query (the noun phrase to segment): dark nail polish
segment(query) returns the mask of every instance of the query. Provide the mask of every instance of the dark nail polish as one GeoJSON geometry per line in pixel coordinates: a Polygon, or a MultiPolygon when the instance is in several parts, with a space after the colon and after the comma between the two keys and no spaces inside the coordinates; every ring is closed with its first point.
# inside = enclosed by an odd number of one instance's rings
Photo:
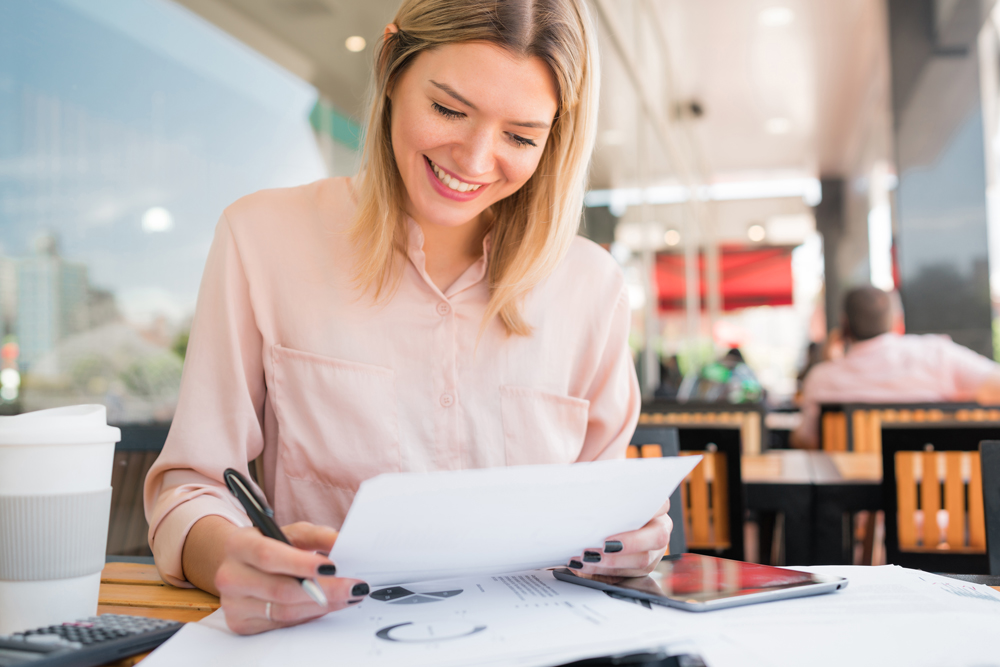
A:
{"type": "Polygon", "coordinates": [[[351,599],[353,600],[348,600],[346,604],[351,605],[359,603],[363,600],[361,599],[351,599]]]}
{"type": "Polygon", "coordinates": [[[604,553],[614,553],[619,552],[623,550],[623,546],[622,542],[615,540],[606,541],[604,549],[604,553]]]}
{"type": "Polygon", "coordinates": [[[570,568],[577,569],[581,569],[583,568],[583,564],[579,561],[575,560],[570,560],[568,564],[570,568]]]}
{"type": "Polygon", "coordinates": [[[589,563],[596,563],[601,561],[601,554],[597,552],[593,551],[585,551],[583,555],[583,561],[589,563]]]}
{"type": "Polygon", "coordinates": [[[331,563],[332,564],[323,564],[317,567],[317,571],[319,575],[328,576],[334,576],[337,570],[335,565],[331,563]]]}
{"type": "Polygon", "coordinates": [[[352,596],[360,597],[368,594],[370,590],[368,583],[359,583],[352,588],[351,593],[352,596]]]}

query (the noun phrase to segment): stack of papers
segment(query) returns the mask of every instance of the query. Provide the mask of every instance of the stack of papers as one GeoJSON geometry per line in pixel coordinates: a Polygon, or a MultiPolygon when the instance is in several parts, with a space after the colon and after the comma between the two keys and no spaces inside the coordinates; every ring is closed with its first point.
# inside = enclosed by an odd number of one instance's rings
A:
{"type": "Polygon", "coordinates": [[[227,629],[221,609],[197,624],[190,624],[143,661],[143,667],[176,666],[257,665],[264,666],[325,664],[382,667],[439,667],[483,665],[516,665],[527,667],[561,664],[593,656],[615,654],[659,643],[674,635],[646,608],[617,600],[594,590],[556,580],[548,570],[378,588],[362,603],[304,625],[240,638],[227,629]]]}
{"type": "Polygon", "coordinates": [[[558,665],[580,659],[668,647],[698,652],[711,667],[885,666],[1000,665],[1000,594],[987,587],[897,567],[816,567],[799,569],[848,578],[847,589],[831,594],[697,613],[613,598],[600,591],[557,580],[549,570],[528,568],[562,564],[588,547],[600,547],[605,537],[642,526],[661,506],[698,459],[687,457],[378,477],[363,484],[331,555],[342,574],[370,581],[373,591],[362,603],[301,626],[241,638],[228,630],[221,609],[197,624],[189,624],[143,662],[143,666],[332,664],[385,666],[558,665]]]}
{"type": "Polygon", "coordinates": [[[602,548],[605,538],[646,525],[702,457],[694,456],[426,473],[381,475],[362,484],[331,554],[341,576],[365,579],[374,589],[362,603],[308,624],[252,637],[238,637],[228,630],[221,610],[198,624],[189,625],[149,657],[143,665],[310,664],[330,660],[349,665],[550,665],[647,646],[669,636],[647,609],[625,603],[593,590],[556,580],[550,572],[530,569],[565,564],[588,548],[602,548]]]}

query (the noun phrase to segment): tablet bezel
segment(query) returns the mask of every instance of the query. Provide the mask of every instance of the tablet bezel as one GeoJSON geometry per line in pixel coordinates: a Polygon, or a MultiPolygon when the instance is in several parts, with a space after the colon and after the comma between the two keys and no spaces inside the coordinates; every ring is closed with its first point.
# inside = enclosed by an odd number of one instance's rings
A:
{"type": "MultiPolygon", "coordinates": [[[[566,568],[552,570],[554,575],[559,580],[596,589],[630,598],[645,600],[653,603],[689,611],[700,612],[765,602],[824,594],[845,588],[848,584],[848,580],[842,577],[811,573],[798,570],[789,570],[811,576],[812,582],[790,586],[778,587],[751,592],[742,589],[730,595],[721,594],[716,598],[701,601],[671,597],[632,588],[624,587],[608,581],[593,579],[566,568]]],[[[665,556],[663,561],[676,561],[681,559],[694,558],[703,562],[707,559],[720,563],[725,562],[741,562],[698,554],[687,553],[674,556],[665,556]]],[[[782,571],[790,571],[784,568],[773,568],[782,571]]]]}

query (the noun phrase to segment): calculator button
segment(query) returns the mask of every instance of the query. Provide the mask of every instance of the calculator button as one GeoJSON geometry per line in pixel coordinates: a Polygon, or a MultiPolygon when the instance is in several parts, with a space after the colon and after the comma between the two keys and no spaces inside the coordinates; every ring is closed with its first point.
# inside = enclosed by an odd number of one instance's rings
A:
{"type": "Polygon", "coordinates": [[[63,640],[57,635],[41,634],[38,635],[34,635],[25,638],[25,641],[38,644],[49,644],[58,643],[63,640]]]}

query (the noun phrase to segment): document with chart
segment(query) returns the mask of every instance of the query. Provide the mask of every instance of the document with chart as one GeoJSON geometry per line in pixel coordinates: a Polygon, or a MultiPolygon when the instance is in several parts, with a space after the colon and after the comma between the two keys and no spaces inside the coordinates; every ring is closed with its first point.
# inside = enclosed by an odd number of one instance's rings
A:
{"type": "Polygon", "coordinates": [[[556,580],[549,571],[534,571],[398,586],[375,587],[363,603],[303,625],[246,637],[237,636],[228,630],[221,610],[200,622],[189,624],[144,661],[144,667],[234,664],[251,665],[318,664],[427,667],[486,665],[552,665],[600,655],[615,654],[660,646],[683,631],[682,623],[670,629],[660,616],[645,606],[615,599],[601,592],[556,580]]]}
{"type": "Polygon", "coordinates": [[[608,536],[640,528],[651,519],[702,457],[689,456],[566,464],[521,466],[444,472],[383,474],[362,483],[331,553],[339,574],[379,585],[517,571],[562,565],[588,548],[600,548],[608,536]]]}

